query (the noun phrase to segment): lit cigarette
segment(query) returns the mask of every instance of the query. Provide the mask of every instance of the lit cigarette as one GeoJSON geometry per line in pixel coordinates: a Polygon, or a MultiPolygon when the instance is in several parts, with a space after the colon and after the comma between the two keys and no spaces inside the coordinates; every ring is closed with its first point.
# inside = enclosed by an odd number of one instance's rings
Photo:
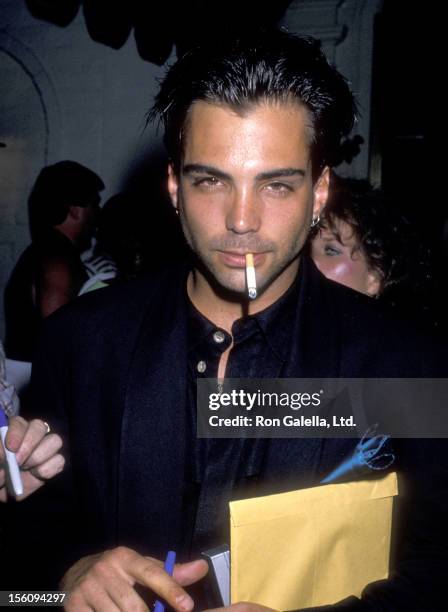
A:
{"type": "Polygon", "coordinates": [[[255,271],[254,265],[253,254],[247,253],[245,257],[246,259],[246,277],[247,283],[248,295],[250,299],[255,299],[257,296],[257,289],[255,271]]]}

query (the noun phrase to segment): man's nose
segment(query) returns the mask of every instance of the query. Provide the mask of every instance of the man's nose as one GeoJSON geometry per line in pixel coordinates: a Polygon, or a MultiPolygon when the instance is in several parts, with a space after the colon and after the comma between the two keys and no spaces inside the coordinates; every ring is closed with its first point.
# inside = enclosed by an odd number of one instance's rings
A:
{"type": "Polygon", "coordinates": [[[256,197],[251,191],[235,191],[226,216],[226,229],[239,234],[243,234],[251,232],[257,232],[260,228],[261,224],[261,220],[259,204],[256,197]]]}

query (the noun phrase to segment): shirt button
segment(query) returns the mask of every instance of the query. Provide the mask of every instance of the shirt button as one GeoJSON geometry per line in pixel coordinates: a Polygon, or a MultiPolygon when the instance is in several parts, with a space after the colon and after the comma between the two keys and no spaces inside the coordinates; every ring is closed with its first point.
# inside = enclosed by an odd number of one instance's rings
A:
{"type": "Polygon", "coordinates": [[[197,367],[197,371],[200,373],[204,373],[205,371],[207,366],[205,361],[202,360],[198,362],[197,367]]]}
{"type": "Polygon", "coordinates": [[[225,335],[223,331],[217,330],[219,331],[214,332],[213,337],[214,341],[219,344],[223,343],[225,339],[225,335]]]}

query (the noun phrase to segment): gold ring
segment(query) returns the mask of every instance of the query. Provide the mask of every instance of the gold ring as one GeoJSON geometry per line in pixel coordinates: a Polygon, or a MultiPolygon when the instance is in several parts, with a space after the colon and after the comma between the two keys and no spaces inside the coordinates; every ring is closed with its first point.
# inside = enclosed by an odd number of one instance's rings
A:
{"type": "Polygon", "coordinates": [[[51,429],[48,423],[44,421],[43,422],[44,426],[45,424],[46,430],[46,434],[44,435],[48,435],[51,431],[51,429]]]}

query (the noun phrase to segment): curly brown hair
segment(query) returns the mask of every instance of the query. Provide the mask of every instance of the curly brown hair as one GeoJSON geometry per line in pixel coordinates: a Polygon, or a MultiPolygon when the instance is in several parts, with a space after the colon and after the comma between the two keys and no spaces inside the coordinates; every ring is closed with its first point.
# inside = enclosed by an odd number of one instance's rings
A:
{"type": "Polygon", "coordinates": [[[364,253],[369,269],[377,272],[381,279],[380,293],[384,296],[392,294],[392,290],[398,289],[403,290],[422,291],[430,278],[428,249],[422,243],[411,223],[387,199],[381,191],[373,188],[369,181],[340,177],[333,172],[330,198],[318,225],[312,230],[311,239],[323,228],[329,229],[340,242],[342,240],[337,226],[341,220],[352,228],[357,247],[364,253]]]}

